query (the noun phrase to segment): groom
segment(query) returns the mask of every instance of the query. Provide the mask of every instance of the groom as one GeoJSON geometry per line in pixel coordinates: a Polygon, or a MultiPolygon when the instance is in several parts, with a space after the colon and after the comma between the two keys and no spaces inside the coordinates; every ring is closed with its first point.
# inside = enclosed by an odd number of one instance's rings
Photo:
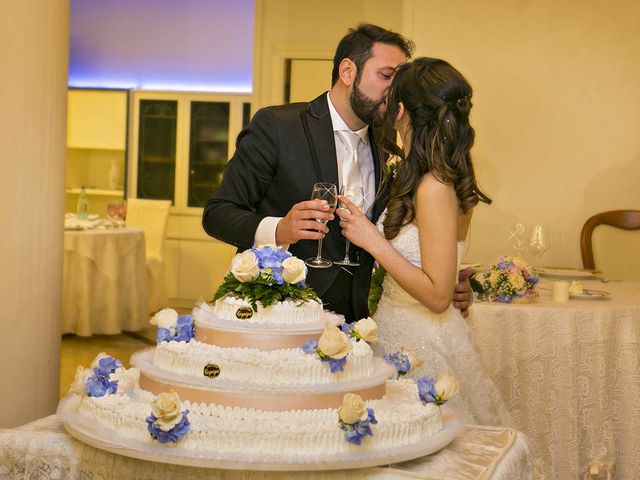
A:
{"type": "MultiPolygon", "coordinates": [[[[298,103],[260,109],[251,122],[238,136],[235,153],[229,162],[221,184],[206,204],[203,215],[203,227],[208,234],[243,250],[255,244],[275,244],[287,247],[292,254],[303,260],[317,255],[318,239],[323,238],[323,257],[337,259],[344,257],[345,245],[338,222],[320,223],[316,219],[333,220],[334,216],[319,200],[309,200],[314,182],[325,182],[342,185],[348,177],[350,148],[357,150],[356,163],[366,198],[365,204],[372,222],[376,221],[385,206],[382,201],[374,201],[381,181],[381,160],[371,126],[380,124],[386,111],[385,99],[396,69],[412,55],[413,43],[398,34],[370,24],[362,24],[348,33],[339,43],[334,57],[331,90],[308,103],[298,103]]],[[[336,265],[327,269],[309,268],[308,281],[328,309],[343,314],[349,322],[368,316],[367,298],[374,260],[368,253],[352,248],[352,258],[357,255],[361,266],[348,269],[336,265]]],[[[456,286],[455,305],[465,313],[471,298],[469,283],[466,279],[456,286]]]]}

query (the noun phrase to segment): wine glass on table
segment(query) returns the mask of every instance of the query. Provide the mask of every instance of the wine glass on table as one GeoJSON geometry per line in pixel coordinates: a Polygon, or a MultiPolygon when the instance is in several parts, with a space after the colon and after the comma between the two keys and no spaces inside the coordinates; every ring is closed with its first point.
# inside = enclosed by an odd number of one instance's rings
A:
{"type": "MultiPolygon", "coordinates": [[[[335,209],[337,204],[337,190],[335,184],[327,183],[316,183],[313,187],[311,198],[313,200],[317,199],[326,201],[332,213],[335,209]]],[[[327,268],[331,267],[333,263],[329,260],[322,258],[321,254],[323,238],[318,240],[318,248],[316,257],[309,258],[304,261],[306,265],[313,268],[327,268]]],[[[315,220],[321,223],[326,224],[328,220],[320,219],[315,220]]]]}
{"type": "MultiPolygon", "coordinates": [[[[340,195],[350,200],[358,209],[362,211],[364,207],[364,191],[362,187],[352,187],[344,185],[340,187],[340,195]]],[[[359,266],[359,263],[350,260],[349,255],[350,241],[346,239],[345,255],[343,259],[338,261],[334,261],[335,264],[345,266],[359,266]]],[[[339,207],[348,213],[349,211],[345,204],[343,202],[339,202],[339,207]]]]}
{"type": "Polygon", "coordinates": [[[514,231],[510,232],[511,236],[511,240],[512,246],[516,256],[522,256],[527,247],[527,228],[524,223],[518,222],[513,226],[513,230],[514,231]]]}
{"type": "Polygon", "coordinates": [[[536,266],[540,267],[541,260],[542,258],[550,248],[550,240],[549,231],[546,226],[536,225],[531,227],[528,246],[530,251],[536,260],[536,266]]]}

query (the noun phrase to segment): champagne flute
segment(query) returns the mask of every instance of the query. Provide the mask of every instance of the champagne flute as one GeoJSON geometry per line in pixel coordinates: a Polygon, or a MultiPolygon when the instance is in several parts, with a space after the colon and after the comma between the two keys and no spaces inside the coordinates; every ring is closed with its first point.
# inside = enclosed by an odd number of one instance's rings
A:
{"type": "MultiPolygon", "coordinates": [[[[335,210],[337,203],[337,190],[335,184],[327,183],[315,183],[312,191],[311,198],[312,200],[317,199],[326,201],[330,208],[331,213],[335,210]]],[[[306,265],[313,268],[327,268],[331,267],[333,263],[329,260],[322,258],[321,254],[323,238],[318,240],[318,248],[316,257],[309,258],[304,261],[306,265]]],[[[315,219],[321,223],[326,224],[328,220],[320,219],[315,219]]]]}
{"type": "MultiPolygon", "coordinates": [[[[340,195],[349,199],[358,209],[362,211],[364,207],[364,191],[362,187],[351,187],[342,185],[340,188],[340,195]]],[[[359,266],[359,263],[350,260],[349,255],[350,241],[346,239],[345,255],[343,259],[338,261],[334,261],[335,264],[345,266],[359,266]]],[[[349,211],[344,203],[340,202],[339,207],[348,213],[349,211]]]]}
{"type": "Polygon", "coordinates": [[[536,225],[531,228],[529,239],[529,249],[535,258],[539,268],[541,259],[550,248],[550,240],[549,231],[546,226],[536,225]]]}
{"type": "Polygon", "coordinates": [[[511,240],[512,246],[515,252],[516,256],[522,256],[527,247],[527,226],[523,223],[519,222],[514,225],[512,233],[510,232],[511,236],[511,240]]]}

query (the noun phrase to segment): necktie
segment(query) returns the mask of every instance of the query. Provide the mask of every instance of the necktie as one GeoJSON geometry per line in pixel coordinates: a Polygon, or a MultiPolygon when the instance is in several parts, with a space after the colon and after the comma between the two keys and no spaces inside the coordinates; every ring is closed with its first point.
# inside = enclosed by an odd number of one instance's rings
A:
{"type": "Polygon", "coordinates": [[[341,185],[353,188],[362,188],[363,186],[358,159],[358,145],[362,140],[360,136],[353,132],[349,131],[337,131],[338,136],[340,137],[346,149],[346,154],[342,164],[342,172],[341,185]]]}

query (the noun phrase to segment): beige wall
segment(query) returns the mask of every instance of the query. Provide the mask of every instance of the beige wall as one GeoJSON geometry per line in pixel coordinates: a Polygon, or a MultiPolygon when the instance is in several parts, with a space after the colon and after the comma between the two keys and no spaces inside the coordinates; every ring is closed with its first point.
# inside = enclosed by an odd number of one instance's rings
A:
{"type": "Polygon", "coordinates": [[[402,1],[393,2],[386,0],[327,0],[322,2],[293,0],[256,0],[255,14],[256,18],[254,57],[254,110],[263,106],[283,103],[284,64],[285,58],[324,58],[332,59],[338,42],[348,29],[364,21],[380,24],[392,29],[399,30],[401,26],[402,1]]]}
{"type": "Polygon", "coordinates": [[[579,234],[584,221],[594,213],[611,209],[640,208],[640,34],[640,4],[635,0],[600,1],[498,0],[487,2],[463,1],[406,0],[404,4],[404,32],[416,41],[418,55],[442,57],[460,69],[474,87],[473,124],[476,130],[475,160],[481,185],[494,200],[493,206],[477,208],[473,224],[467,261],[491,261],[497,254],[509,251],[506,230],[516,221],[550,226],[551,248],[545,263],[580,267],[579,234]]]}

